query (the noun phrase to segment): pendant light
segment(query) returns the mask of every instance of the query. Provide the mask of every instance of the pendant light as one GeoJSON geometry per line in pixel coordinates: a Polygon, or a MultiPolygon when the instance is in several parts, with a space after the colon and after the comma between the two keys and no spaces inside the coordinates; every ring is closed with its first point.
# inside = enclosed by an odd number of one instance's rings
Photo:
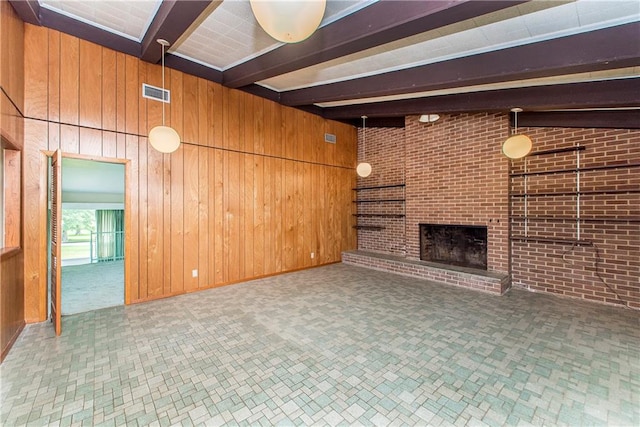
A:
{"type": "Polygon", "coordinates": [[[259,24],[270,36],[279,41],[286,43],[296,43],[304,40],[316,31],[321,22],[325,12],[326,4],[326,0],[250,0],[251,8],[256,19],[259,24]]]}
{"type": "Polygon", "coordinates": [[[169,42],[163,39],[158,39],[157,41],[162,47],[162,92],[163,96],[162,105],[162,125],[152,128],[148,137],[151,146],[158,151],[164,153],[171,153],[177,150],[180,145],[180,137],[176,130],[168,126],[165,126],[165,103],[164,99],[165,93],[165,67],[164,63],[165,47],[169,46],[169,42]]]}
{"type": "MultiPolygon", "coordinates": [[[[362,161],[357,166],[357,170],[356,168],[357,174],[361,177],[365,178],[370,175],[372,171],[372,167],[369,163],[362,161]]],[[[363,160],[366,156],[366,122],[367,116],[363,115],[362,117],[363,125],[363,160]]]]}
{"type": "Polygon", "coordinates": [[[518,113],[524,111],[520,108],[514,108],[510,110],[514,113],[514,134],[505,141],[502,146],[502,151],[505,156],[511,159],[519,159],[524,157],[529,154],[532,148],[532,142],[530,138],[523,134],[518,134],[518,126],[517,117],[518,113]]]}

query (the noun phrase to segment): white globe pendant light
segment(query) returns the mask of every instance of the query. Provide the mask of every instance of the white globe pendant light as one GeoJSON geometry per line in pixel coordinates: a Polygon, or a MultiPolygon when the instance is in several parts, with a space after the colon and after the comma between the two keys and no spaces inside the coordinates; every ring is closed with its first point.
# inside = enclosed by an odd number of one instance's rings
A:
{"type": "MultiPolygon", "coordinates": [[[[372,172],[372,168],[370,164],[364,161],[358,164],[356,170],[358,176],[365,178],[369,176],[372,172]]],[[[368,116],[362,116],[363,124],[363,161],[366,155],[366,125],[365,121],[368,116]]]]}
{"type": "Polygon", "coordinates": [[[514,134],[505,140],[502,146],[502,151],[505,156],[511,159],[519,159],[524,157],[529,154],[532,148],[532,142],[530,138],[523,134],[518,134],[517,113],[524,111],[520,108],[514,108],[510,110],[515,114],[514,121],[514,134]]]}
{"type": "MultiPolygon", "coordinates": [[[[153,148],[162,153],[171,153],[175,151],[179,148],[181,140],[179,135],[176,130],[165,125],[165,102],[163,98],[162,103],[162,124],[151,129],[148,136],[149,142],[153,148]]],[[[162,92],[164,98],[165,90],[165,77],[164,54],[164,48],[170,44],[166,40],[158,39],[157,41],[162,47],[162,92]]]]}
{"type": "Polygon", "coordinates": [[[304,40],[316,31],[322,20],[326,6],[326,0],[250,0],[250,4],[254,15],[256,19],[265,32],[275,39],[285,43],[296,43],[304,40]]]}

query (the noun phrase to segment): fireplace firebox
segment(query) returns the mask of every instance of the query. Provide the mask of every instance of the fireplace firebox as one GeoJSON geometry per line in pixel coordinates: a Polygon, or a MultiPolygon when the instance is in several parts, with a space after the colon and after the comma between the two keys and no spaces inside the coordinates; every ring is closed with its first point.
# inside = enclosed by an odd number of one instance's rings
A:
{"type": "Polygon", "coordinates": [[[420,230],[420,260],[473,268],[487,270],[487,226],[481,226],[427,224],[419,224],[420,230]]]}

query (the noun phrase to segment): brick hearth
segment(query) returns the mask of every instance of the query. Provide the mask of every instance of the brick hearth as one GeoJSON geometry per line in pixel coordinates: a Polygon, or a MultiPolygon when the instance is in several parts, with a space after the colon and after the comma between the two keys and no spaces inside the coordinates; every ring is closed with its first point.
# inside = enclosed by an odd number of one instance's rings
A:
{"type": "Polygon", "coordinates": [[[348,264],[420,278],[456,286],[478,290],[501,295],[505,293],[510,287],[510,279],[507,274],[503,274],[467,268],[439,264],[416,260],[412,260],[399,256],[356,250],[342,252],[342,262],[348,264]]]}

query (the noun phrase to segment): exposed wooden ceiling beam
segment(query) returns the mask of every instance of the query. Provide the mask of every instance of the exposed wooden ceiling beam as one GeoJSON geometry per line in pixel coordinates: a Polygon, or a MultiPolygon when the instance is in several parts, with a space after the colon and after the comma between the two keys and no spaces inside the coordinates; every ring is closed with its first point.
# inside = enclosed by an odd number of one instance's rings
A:
{"type": "Polygon", "coordinates": [[[189,60],[175,55],[167,54],[165,56],[165,65],[170,68],[217,83],[222,83],[222,72],[195,62],[189,60]]]}
{"type": "Polygon", "coordinates": [[[162,49],[157,42],[157,38],[167,40],[170,44],[174,44],[189,28],[192,24],[212,3],[210,0],[164,0],[160,6],[141,42],[141,46],[140,59],[148,62],[155,63],[160,62],[162,49]]]}
{"type": "Polygon", "coordinates": [[[287,44],[247,62],[238,65],[224,72],[224,84],[229,87],[237,88],[278,75],[293,71],[431,30],[524,3],[529,0],[481,1],[474,0],[456,1],[412,1],[382,0],[317,30],[311,37],[301,43],[287,44]]]}
{"type": "Polygon", "coordinates": [[[640,33],[640,22],[636,22],[609,28],[510,48],[372,76],[290,91],[282,92],[280,98],[283,104],[292,106],[344,100],[402,94],[425,91],[535,78],[636,66],[640,65],[640,43],[634,42],[640,33]]]}
{"type": "Polygon", "coordinates": [[[40,18],[40,3],[36,0],[9,0],[9,2],[12,6],[18,15],[24,22],[35,25],[41,25],[40,18]]]}
{"type": "Polygon", "coordinates": [[[365,115],[372,117],[394,117],[417,114],[432,113],[490,112],[499,111],[507,112],[511,107],[520,107],[526,110],[542,110],[588,108],[609,108],[640,107],[640,94],[638,90],[640,78],[629,78],[625,79],[542,86],[536,86],[439,96],[328,108],[324,108],[323,115],[326,119],[349,120],[365,115]]]}
{"type": "Polygon", "coordinates": [[[522,112],[518,114],[518,125],[522,127],[552,127],[575,128],[601,128],[624,129],[640,129],[640,109],[632,110],[583,111],[522,112]]]}

